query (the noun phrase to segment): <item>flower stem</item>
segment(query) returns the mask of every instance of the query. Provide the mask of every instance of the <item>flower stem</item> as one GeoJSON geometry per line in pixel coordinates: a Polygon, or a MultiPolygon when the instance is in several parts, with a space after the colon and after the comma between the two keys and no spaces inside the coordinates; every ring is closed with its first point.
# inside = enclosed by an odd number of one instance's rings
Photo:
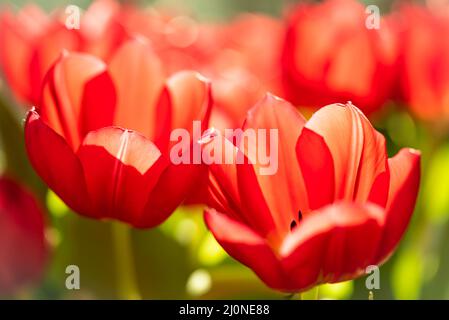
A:
{"type": "Polygon", "coordinates": [[[116,260],[116,277],[118,292],[117,296],[121,299],[126,300],[134,300],[141,299],[140,293],[139,293],[132,248],[131,229],[123,223],[112,223],[112,231],[116,260]]]}
{"type": "Polygon", "coordinates": [[[285,300],[302,300],[302,293],[290,293],[285,296],[285,300]]]}

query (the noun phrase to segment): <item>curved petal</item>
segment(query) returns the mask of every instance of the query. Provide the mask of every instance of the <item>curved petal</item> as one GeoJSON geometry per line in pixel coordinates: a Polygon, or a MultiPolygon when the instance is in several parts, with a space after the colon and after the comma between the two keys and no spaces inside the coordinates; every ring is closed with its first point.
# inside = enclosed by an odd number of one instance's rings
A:
{"type": "Polygon", "coordinates": [[[388,201],[386,209],[386,220],[379,252],[377,258],[377,263],[382,262],[392,253],[404,233],[413,213],[419,188],[420,176],[420,152],[410,149],[402,149],[397,155],[389,160],[389,166],[391,175],[390,180],[390,188],[388,201]]]}
{"type": "Polygon", "coordinates": [[[208,164],[209,170],[210,189],[213,193],[215,201],[211,205],[218,210],[218,206],[222,209],[226,208],[225,212],[229,214],[234,211],[239,212],[241,207],[240,196],[238,187],[236,161],[239,152],[238,148],[214,129],[212,133],[210,130],[210,136],[203,135],[202,140],[202,149],[203,161],[208,164]]]}
{"type": "Polygon", "coordinates": [[[28,114],[25,125],[25,138],[27,153],[32,165],[39,175],[56,194],[71,208],[75,211],[81,214],[88,214],[90,207],[90,203],[84,178],[84,174],[79,160],[63,138],[46,125],[36,111],[32,110],[28,114]]]}
{"type": "Polygon", "coordinates": [[[330,205],[312,213],[303,220],[285,240],[280,249],[284,270],[291,276],[291,280],[298,289],[306,289],[319,283],[344,281],[359,275],[372,261],[378,248],[384,224],[384,211],[380,206],[369,204],[357,204],[346,202],[341,202],[330,205]]]}
{"type": "Polygon", "coordinates": [[[159,59],[148,44],[140,40],[131,40],[126,42],[116,51],[109,64],[109,70],[117,91],[118,104],[114,124],[118,126],[131,129],[142,133],[144,136],[153,141],[154,135],[154,126],[157,121],[156,104],[165,79],[164,73],[159,59]]]}
{"type": "Polygon", "coordinates": [[[81,40],[79,33],[68,29],[58,21],[54,21],[36,41],[33,48],[29,73],[31,78],[33,101],[38,101],[41,95],[41,86],[47,72],[50,68],[57,60],[63,50],[76,51],[80,49],[81,40]]]}
{"type": "Polygon", "coordinates": [[[93,212],[100,217],[113,218],[133,224],[138,220],[143,213],[144,206],[151,191],[156,184],[167,163],[155,145],[144,137],[135,132],[115,127],[108,127],[91,132],[87,135],[79,149],[78,154],[83,168],[89,194],[92,201],[93,212]]]}
{"type": "MultiPolygon", "coordinates": [[[[105,72],[106,66],[102,61],[90,55],[75,53],[68,53],[66,51],[49,71],[43,85],[41,101],[39,108],[43,120],[47,123],[59,134],[64,137],[75,152],[83,138],[81,127],[85,130],[89,128],[81,123],[81,119],[85,120],[106,117],[110,118],[113,111],[114,104],[107,104],[107,112],[105,112],[105,107],[107,102],[113,102],[110,97],[114,95],[111,85],[106,85],[105,76],[99,76],[105,72]],[[83,99],[89,103],[89,109],[82,107],[83,99]],[[102,110],[97,110],[94,102],[98,102],[102,110]],[[93,94],[91,89],[101,89],[93,94]],[[87,86],[87,98],[84,94],[87,86]],[[94,104],[94,109],[90,104],[94,104]],[[82,115],[86,112],[86,116],[82,115]]],[[[105,121],[93,120],[102,123],[105,121]]],[[[88,125],[91,121],[86,121],[88,125]]]]}
{"type": "Polygon", "coordinates": [[[83,138],[91,131],[97,130],[101,128],[111,126],[114,120],[115,109],[116,107],[116,94],[114,85],[108,72],[105,71],[95,76],[85,83],[81,106],[81,112],[78,126],[80,131],[81,137],[83,138]]]}
{"type": "Polygon", "coordinates": [[[124,41],[125,39],[129,39],[127,32],[123,24],[119,22],[118,16],[119,16],[121,7],[120,3],[114,0],[97,0],[92,2],[85,12],[83,14],[81,23],[82,28],[79,30],[83,37],[83,46],[82,51],[90,53],[103,59],[107,59],[124,41]]]}
{"type": "Polygon", "coordinates": [[[282,271],[281,266],[272,249],[263,238],[247,226],[237,221],[232,219],[227,216],[212,209],[205,211],[205,221],[207,226],[213,234],[216,239],[225,250],[234,258],[250,268],[270,287],[282,290],[289,289],[288,281],[282,271]]]}
{"type": "MultiPolygon", "coordinates": [[[[35,36],[32,31],[25,27],[28,24],[25,22],[19,23],[14,16],[9,10],[3,10],[0,15],[0,63],[5,77],[17,98],[21,100],[32,101],[32,90],[29,77],[29,66],[31,59],[31,53],[30,42],[32,42],[35,36]]],[[[26,14],[24,18],[31,20],[26,14]]]]}
{"type": "Polygon", "coordinates": [[[241,151],[218,131],[214,131],[209,138],[205,134],[202,139],[202,151],[203,161],[209,165],[210,175],[210,181],[209,186],[213,197],[216,201],[211,205],[218,209],[225,209],[227,214],[238,220],[242,221],[250,225],[262,235],[265,236],[276,233],[275,224],[258,183],[256,174],[253,166],[241,151]]]}
{"type": "Polygon", "coordinates": [[[248,139],[241,139],[240,147],[251,161],[254,166],[258,182],[275,221],[276,229],[281,233],[286,233],[290,231],[290,223],[298,218],[298,211],[307,211],[307,196],[297,159],[295,149],[298,138],[306,120],[291,104],[268,93],[258,104],[249,111],[243,129],[247,132],[252,133],[248,129],[252,130],[257,141],[252,141],[250,134],[248,139]],[[278,167],[275,171],[265,175],[261,174],[266,165],[262,163],[261,155],[269,157],[271,166],[278,167]],[[272,140],[273,136],[277,138],[272,140]]]}
{"type": "Polygon", "coordinates": [[[194,121],[201,121],[201,131],[195,140],[199,140],[203,131],[207,129],[213,102],[212,99],[211,86],[209,80],[200,75],[199,73],[191,71],[182,71],[175,74],[168,79],[157,106],[158,121],[155,124],[155,128],[157,145],[164,149],[165,146],[169,145],[167,133],[174,129],[186,129],[195,139],[196,133],[193,128],[194,126],[194,121]]]}
{"type": "Polygon", "coordinates": [[[23,102],[37,104],[39,96],[35,96],[36,90],[40,89],[40,81],[37,85],[32,83],[31,74],[31,66],[34,48],[39,44],[39,38],[47,31],[50,20],[46,13],[36,5],[32,4],[27,4],[15,15],[9,7],[2,8],[0,15],[0,63],[6,78],[16,97],[23,102]]]}
{"type": "Polygon", "coordinates": [[[302,131],[296,146],[296,151],[298,160],[301,170],[308,196],[309,207],[312,211],[320,208],[333,202],[335,198],[335,175],[333,159],[329,149],[322,137],[306,127],[302,131]]]}
{"type": "Polygon", "coordinates": [[[187,197],[192,190],[197,187],[198,180],[206,168],[202,165],[190,164],[182,164],[178,165],[170,164],[161,175],[157,184],[153,189],[147,198],[143,213],[134,226],[141,228],[147,228],[157,226],[167,219],[170,215],[187,197]]]}
{"type": "MultiPolygon", "coordinates": [[[[306,127],[323,137],[332,155],[335,171],[335,190],[337,199],[352,200],[363,202],[367,201],[372,189],[374,183],[379,175],[387,171],[387,157],[385,141],[384,137],[373,128],[369,121],[358,108],[349,103],[345,105],[339,104],[335,104],[324,107],[317,111],[306,124],[306,127]]],[[[382,198],[386,202],[388,191],[387,179],[383,179],[384,184],[382,189],[380,187],[378,192],[383,192],[383,198],[378,194],[378,198],[382,198]]]]}

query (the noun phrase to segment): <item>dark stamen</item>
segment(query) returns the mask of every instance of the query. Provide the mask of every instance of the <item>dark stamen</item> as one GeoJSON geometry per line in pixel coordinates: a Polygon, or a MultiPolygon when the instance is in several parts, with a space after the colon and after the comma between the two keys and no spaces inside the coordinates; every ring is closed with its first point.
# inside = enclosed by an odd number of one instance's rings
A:
{"type": "Polygon", "coordinates": [[[294,219],[291,223],[290,227],[291,231],[296,228],[297,224],[295,220],[294,219]]]}
{"type": "Polygon", "coordinates": [[[298,212],[298,221],[300,222],[303,218],[302,212],[300,209],[298,212]]]}

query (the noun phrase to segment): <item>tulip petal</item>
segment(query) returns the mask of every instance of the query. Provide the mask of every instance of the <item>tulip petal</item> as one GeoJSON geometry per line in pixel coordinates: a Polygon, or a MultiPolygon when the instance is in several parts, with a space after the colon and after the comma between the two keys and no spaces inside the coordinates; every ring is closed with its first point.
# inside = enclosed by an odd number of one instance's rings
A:
{"type": "Polygon", "coordinates": [[[64,137],[75,152],[84,137],[81,129],[87,130],[94,123],[104,124],[111,115],[114,105],[107,102],[113,102],[111,96],[114,94],[110,85],[106,85],[105,76],[100,76],[105,72],[106,66],[102,61],[89,55],[74,53],[64,53],[48,73],[43,86],[41,103],[39,109],[43,120],[47,123],[59,134],[64,137]],[[88,104],[87,108],[82,108],[83,97],[88,104]],[[95,101],[99,103],[99,110],[96,109],[95,101]],[[84,95],[86,87],[88,89],[86,98],[84,95]],[[99,89],[102,91],[92,92],[92,89],[99,89]],[[82,119],[86,121],[85,125],[81,123],[82,119]],[[92,120],[98,118],[100,120],[92,120]],[[101,120],[106,118],[106,121],[101,120]]]}
{"type": "Polygon", "coordinates": [[[212,209],[205,211],[205,221],[207,226],[220,244],[232,257],[250,268],[268,285],[273,288],[280,289],[284,289],[288,286],[288,282],[282,272],[281,266],[273,251],[264,239],[254,231],[244,224],[212,209]]]}
{"type": "Polygon", "coordinates": [[[31,51],[30,44],[36,36],[27,26],[32,20],[40,26],[40,19],[31,19],[31,15],[23,15],[24,21],[18,22],[11,11],[5,9],[0,15],[0,61],[3,73],[10,86],[19,100],[26,100],[30,101],[32,98],[32,90],[29,79],[26,77],[29,73],[29,64],[23,63],[23,61],[31,61],[31,51]]]}
{"type": "MultiPolygon", "coordinates": [[[[213,206],[217,209],[219,208],[224,209],[227,214],[246,223],[262,234],[267,235],[274,232],[275,228],[274,222],[257,180],[253,165],[248,160],[241,150],[240,150],[219,132],[215,132],[215,136],[211,138],[208,143],[203,143],[203,160],[209,165],[210,175],[210,186],[212,193],[216,200],[213,206]]],[[[207,139],[203,135],[203,140],[207,139]]]]}
{"type": "Polygon", "coordinates": [[[50,68],[57,60],[63,50],[78,51],[80,47],[81,40],[79,34],[68,29],[58,21],[54,21],[49,27],[45,29],[45,33],[37,39],[34,47],[33,48],[29,73],[32,86],[32,93],[33,101],[38,101],[41,95],[41,86],[47,72],[50,68]]]}
{"type": "Polygon", "coordinates": [[[160,224],[167,219],[170,215],[188,196],[192,189],[196,188],[199,178],[206,168],[202,165],[188,164],[181,164],[179,165],[169,164],[160,177],[157,184],[153,189],[147,198],[146,204],[144,208],[143,213],[140,217],[135,226],[141,228],[148,228],[156,226],[160,224]]]}
{"type": "Polygon", "coordinates": [[[138,220],[143,213],[143,209],[149,194],[157,182],[167,164],[166,160],[162,157],[160,152],[154,144],[138,133],[115,127],[109,127],[88,133],[78,152],[84,171],[89,194],[93,203],[94,210],[100,217],[113,218],[133,224],[138,220]]]}
{"type": "MultiPolygon", "coordinates": [[[[335,171],[335,190],[337,199],[353,200],[361,202],[365,202],[369,197],[374,183],[379,175],[387,172],[387,157],[385,141],[384,137],[375,130],[371,125],[368,119],[355,107],[350,103],[345,105],[337,104],[327,106],[322,108],[315,113],[307,123],[306,127],[323,137],[332,155],[335,171]]],[[[378,195],[377,198],[386,200],[388,192],[388,184],[378,190],[384,192],[383,196],[378,195]]],[[[382,180],[386,184],[387,178],[382,180]]]]}
{"type": "Polygon", "coordinates": [[[297,143],[296,150],[298,159],[308,196],[309,206],[310,210],[315,210],[333,202],[335,198],[335,183],[333,159],[329,149],[322,137],[306,127],[302,131],[297,143]]]}
{"type": "Polygon", "coordinates": [[[130,40],[122,45],[117,51],[112,58],[109,65],[109,70],[116,88],[118,102],[114,124],[118,126],[131,129],[139,132],[149,139],[153,141],[154,135],[153,130],[158,118],[156,111],[156,105],[157,99],[163,87],[163,82],[165,78],[163,70],[158,57],[152,51],[151,47],[142,41],[138,40],[130,40]]]}
{"type": "Polygon", "coordinates": [[[39,80],[39,85],[33,87],[31,77],[31,65],[33,54],[33,50],[40,45],[40,38],[49,28],[50,20],[46,13],[39,7],[34,4],[26,4],[16,15],[8,8],[2,8],[0,15],[0,61],[3,71],[8,82],[14,93],[21,102],[30,102],[34,104],[38,104],[39,93],[41,77],[39,80]]]}
{"type": "Polygon", "coordinates": [[[292,276],[292,281],[296,287],[306,289],[319,283],[341,281],[352,278],[362,273],[371,262],[377,251],[384,223],[384,211],[381,207],[371,204],[356,204],[348,202],[342,202],[330,205],[312,213],[305,218],[285,240],[280,249],[280,254],[283,258],[283,266],[288,274],[292,276]]]}
{"type": "Polygon", "coordinates": [[[110,126],[114,120],[114,114],[116,106],[116,97],[114,85],[109,74],[105,71],[97,75],[91,79],[85,84],[83,96],[82,96],[80,121],[79,126],[81,137],[85,137],[90,131],[94,131],[104,127],[110,126]]]}
{"type": "MultiPolygon", "coordinates": [[[[174,129],[186,129],[195,139],[195,132],[193,132],[193,125],[194,121],[201,121],[201,130],[203,131],[207,129],[212,106],[212,98],[211,87],[209,81],[196,72],[188,71],[183,71],[175,74],[169,78],[157,104],[157,108],[158,120],[155,124],[155,128],[156,135],[155,139],[156,143],[162,150],[169,145],[167,132],[171,132],[174,129]]],[[[201,138],[197,136],[197,141],[201,138]]]]}
{"type": "Polygon", "coordinates": [[[246,139],[242,139],[240,149],[244,150],[257,172],[257,179],[272,215],[276,225],[276,229],[281,233],[286,233],[290,231],[290,225],[293,220],[297,219],[299,210],[307,211],[307,196],[297,159],[295,149],[298,138],[306,120],[291,104],[268,93],[254,108],[249,111],[243,130],[252,129],[256,131],[257,144],[253,141],[245,142],[246,139]],[[268,167],[261,163],[260,153],[270,157],[270,165],[277,166],[277,171],[263,176],[261,169],[268,167]],[[270,137],[274,132],[269,129],[274,129],[278,136],[277,143],[273,147],[270,137]],[[265,138],[266,145],[268,150],[263,150],[264,144],[262,138],[265,138]],[[266,132],[260,131],[259,129],[266,130],[266,132]]]}
{"type": "Polygon", "coordinates": [[[386,209],[386,220],[379,252],[376,260],[381,262],[387,259],[398,244],[405,231],[413,213],[416,200],[419,188],[420,176],[420,155],[418,151],[410,149],[402,149],[397,155],[389,160],[389,166],[391,175],[390,180],[390,186],[389,197],[386,209]]]}
{"type": "MultiPolygon", "coordinates": [[[[236,146],[218,132],[215,132],[216,135],[207,143],[202,143],[204,161],[209,165],[210,178],[210,187],[214,194],[216,202],[212,205],[217,209],[219,205],[228,214],[237,211],[241,206],[237,174],[236,161],[238,154],[242,155],[236,146]]],[[[203,142],[206,138],[203,135],[203,142]]]]}
{"type": "Polygon", "coordinates": [[[81,214],[85,214],[89,211],[90,203],[87,193],[86,184],[82,167],[77,157],[61,136],[60,136],[44,123],[39,115],[36,111],[32,110],[28,114],[25,126],[25,139],[28,156],[34,168],[40,176],[57,195],[71,208],[75,211],[81,214]]]}

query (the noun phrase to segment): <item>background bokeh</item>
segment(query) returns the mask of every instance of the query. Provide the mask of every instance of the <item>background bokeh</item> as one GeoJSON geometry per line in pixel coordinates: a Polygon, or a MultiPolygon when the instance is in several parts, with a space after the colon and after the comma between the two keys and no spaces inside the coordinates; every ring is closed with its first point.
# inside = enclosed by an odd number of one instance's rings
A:
{"type": "MultiPolygon", "coordinates": [[[[432,125],[418,121],[407,110],[392,104],[374,117],[374,126],[386,136],[390,157],[402,147],[413,147],[422,151],[422,181],[417,206],[410,226],[398,249],[389,261],[381,267],[381,289],[374,292],[375,299],[449,299],[449,141],[447,133],[432,125]]],[[[23,113],[14,104],[5,84],[1,84],[0,105],[0,171],[8,171],[35,190],[48,212],[49,227],[47,237],[53,248],[51,257],[44,281],[39,288],[21,291],[13,298],[63,299],[120,298],[120,271],[114,251],[114,241],[111,235],[112,229],[118,226],[114,223],[88,220],[72,213],[53,193],[48,191],[29,166],[24,150],[22,127],[23,113]],[[70,291],[65,288],[66,265],[78,265],[81,272],[81,291],[70,291]]],[[[285,298],[282,294],[270,290],[248,269],[227,256],[204,226],[201,207],[180,207],[160,228],[144,231],[132,230],[132,243],[139,288],[143,298],[257,299],[262,298],[285,298]]],[[[159,6],[182,7],[199,20],[218,21],[229,19],[242,12],[261,12],[280,17],[285,6],[296,1],[252,0],[194,0],[188,1],[165,0],[145,2],[159,6]]],[[[369,294],[363,277],[357,280],[333,285],[322,285],[319,291],[320,298],[341,299],[367,299],[369,294]]],[[[36,0],[37,4],[48,10],[68,4],[74,4],[86,9],[89,1],[70,1],[36,0]]],[[[388,12],[391,1],[372,1],[364,3],[379,5],[382,12],[388,12]]],[[[9,1],[1,0],[0,3],[20,7],[29,1],[19,0],[9,1]]],[[[303,297],[314,297],[315,292],[308,292],[303,297]]]]}

